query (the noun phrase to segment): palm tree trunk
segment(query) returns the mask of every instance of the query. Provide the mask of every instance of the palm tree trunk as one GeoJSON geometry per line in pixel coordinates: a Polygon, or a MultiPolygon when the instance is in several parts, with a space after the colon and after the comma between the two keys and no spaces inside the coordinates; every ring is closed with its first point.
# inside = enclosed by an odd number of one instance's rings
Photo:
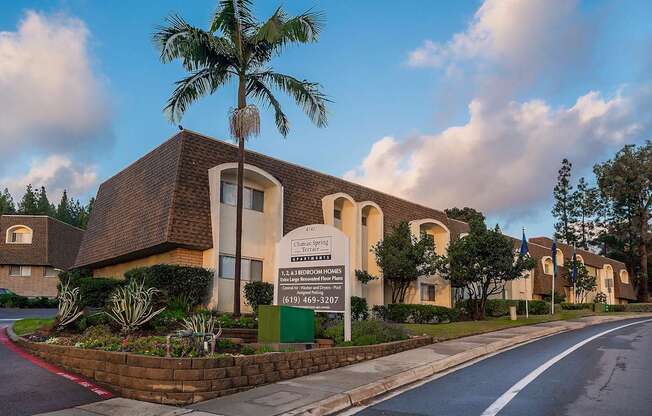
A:
{"type": "MultiPolygon", "coordinates": [[[[234,295],[233,314],[238,317],[241,312],[240,308],[241,298],[241,281],[242,259],[242,240],[243,218],[243,192],[245,153],[245,137],[238,137],[238,155],[237,178],[236,226],[236,238],[235,259],[234,282],[234,295]]],[[[240,77],[238,92],[238,109],[242,109],[246,107],[246,99],[245,82],[244,77],[240,77]]]]}

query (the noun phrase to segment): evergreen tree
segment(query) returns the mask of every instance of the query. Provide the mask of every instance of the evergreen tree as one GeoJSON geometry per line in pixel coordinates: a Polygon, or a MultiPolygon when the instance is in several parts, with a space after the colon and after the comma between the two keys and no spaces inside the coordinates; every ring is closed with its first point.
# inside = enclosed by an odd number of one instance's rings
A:
{"type": "Polygon", "coordinates": [[[33,215],[38,214],[37,196],[33,189],[32,185],[28,184],[25,192],[19,204],[18,213],[24,215],[33,215]]]}
{"type": "Polygon", "coordinates": [[[597,189],[590,187],[583,177],[578,182],[576,190],[573,194],[573,201],[577,209],[577,221],[573,227],[578,235],[577,246],[584,249],[588,250],[590,245],[594,243],[597,237],[596,228],[596,217],[599,211],[599,193],[597,189]]]}
{"type": "Polygon", "coordinates": [[[573,196],[573,187],[570,182],[572,165],[568,159],[564,158],[558,173],[557,183],[554,188],[553,195],[555,202],[552,210],[552,214],[556,221],[554,225],[556,238],[567,244],[572,244],[577,240],[577,236],[573,226],[577,221],[577,205],[574,200],[573,196]]]}
{"type": "Polygon", "coordinates": [[[44,186],[41,186],[39,193],[38,192],[37,207],[36,206],[37,211],[36,214],[43,215],[51,215],[54,210],[48,199],[46,189],[44,186]]]}
{"type": "Polygon", "coordinates": [[[59,220],[65,222],[69,224],[73,224],[72,220],[72,216],[69,197],[68,199],[67,191],[64,189],[61,199],[58,205],[56,210],[55,217],[59,220]]]}
{"type": "Polygon", "coordinates": [[[16,210],[13,198],[9,192],[9,191],[6,187],[1,195],[0,193],[0,214],[15,214],[16,210]]]}
{"type": "Polygon", "coordinates": [[[83,229],[86,229],[88,224],[89,219],[95,202],[95,198],[91,197],[87,205],[85,206],[79,219],[79,224],[78,226],[83,229]]]}
{"type": "Polygon", "coordinates": [[[473,208],[467,207],[462,208],[452,207],[454,208],[445,209],[445,212],[449,218],[455,219],[457,220],[466,222],[470,224],[474,220],[484,221],[485,219],[483,213],[473,208]]]}

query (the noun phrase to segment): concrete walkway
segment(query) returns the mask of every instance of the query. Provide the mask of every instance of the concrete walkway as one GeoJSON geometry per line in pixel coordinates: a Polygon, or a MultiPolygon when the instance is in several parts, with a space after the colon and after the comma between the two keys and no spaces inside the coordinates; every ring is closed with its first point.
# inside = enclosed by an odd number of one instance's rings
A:
{"type": "Polygon", "coordinates": [[[207,415],[242,416],[254,415],[261,416],[292,415],[326,415],[346,409],[355,404],[378,396],[476,358],[534,339],[561,332],[612,321],[651,316],[648,314],[621,316],[592,316],[569,321],[559,321],[519,327],[447,341],[352,365],[259,387],[240,393],[195,404],[184,409],[123,399],[114,399],[48,414],[48,416],[101,416],[145,415],[149,416],[180,415],[198,416],[207,415]]]}

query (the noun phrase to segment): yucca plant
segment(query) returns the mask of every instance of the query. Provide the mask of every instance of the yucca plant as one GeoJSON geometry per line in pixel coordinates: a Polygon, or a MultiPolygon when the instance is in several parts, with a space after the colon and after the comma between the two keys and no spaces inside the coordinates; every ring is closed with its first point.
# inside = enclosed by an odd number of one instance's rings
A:
{"type": "Polygon", "coordinates": [[[60,329],[73,322],[83,314],[80,305],[79,287],[71,288],[70,286],[70,282],[63,282],[61,285],[58,297],[58,302],[57,325],[60,329]]]}
{"type": "Polygon", "coordinates": [[[116,289],[111,296],[108,307],[107,315],[120,326],[123,333],[127,333],[132,332],[144,324],[163,311],[165,308],[154,310],[153,305],[153,297],[159,291],[154,288],[146,288],[143,281],[132,280],[126,286],[116,289]]]}
{"type": "MultiPolygon", "coordinates": [[[[260,133],[260,118],[257,106],[247,101],[254,100],[274,110],[276,128],[285,137],[289,131],[289,121],[274,93],[279,91],[292,97],[296,103],[318,127],[325,127],[327,123],[326,103],[330,100],[321,92],[319,84],[300,79],[274,71],[270,65],[271,60],[292,44],[316,43],[323,25],[323,17],[321,13],[309,10],[297,16],[289,16],[280,6],[266,22],[258,22],[253,13],[253,0],[220,0],[212,18],[208,30],[193,27],[177,14],[166,19],[166,25],[158,28],[153,38],[163,64],[179,59],[189,75],[176,82],[176,86],[164,109],[171,121],[178,122],[190,105],[206,95],[212,94],[232,83],[237,86],[237,106],[230,114],[230,124],[231,134],[238,144],[235,265],[234,286],[240,289],[244,159],[245,140],[260,133]]],[[[234,290],[234,315],[240,315],[240,290],[234,290]]]]}
{"type": "MultiPolygon", "coordinates": [[[[193,334],[209,334],[214,335],[215,325],[218,321],[212,316],[204,313],[200,313],[192,316],[183,320],[183,327],[188,331],[192,331],[193,334]]],[[[219,330],[217,336],[221,335],[222,330],[218,323],[219,330]]]]}

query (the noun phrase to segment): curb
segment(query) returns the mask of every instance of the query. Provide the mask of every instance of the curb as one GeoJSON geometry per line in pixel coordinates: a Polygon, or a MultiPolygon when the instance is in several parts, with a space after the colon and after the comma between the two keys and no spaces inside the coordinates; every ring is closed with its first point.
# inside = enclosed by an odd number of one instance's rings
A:
{"type": "Polygon", "coordinates": [[[13,330],[12,326],[9,326],[5,328],[8,338],[13,342],[17,342],[19,338],[19,336],[17,336],[13,330]]]}
{"type": "Polygon", "coordinates": [[[523,343],[555,334],[584,328],[590,326],[616,321],[649,317],[649,313],[640,315],[607,317],[599,322],[553,321],[567,324],[548,327],[534,333],[519,335],[509,339],[497,341],[484,346],[478,347],[456,354],[444,359],[435,361],[385,378],[327,398],[285,413],[283,415],[294,416],[302,415],[309,416],[327,416],[342,411],[401,387],[420,381],[435,374],[467,362],[523,343]]]}

